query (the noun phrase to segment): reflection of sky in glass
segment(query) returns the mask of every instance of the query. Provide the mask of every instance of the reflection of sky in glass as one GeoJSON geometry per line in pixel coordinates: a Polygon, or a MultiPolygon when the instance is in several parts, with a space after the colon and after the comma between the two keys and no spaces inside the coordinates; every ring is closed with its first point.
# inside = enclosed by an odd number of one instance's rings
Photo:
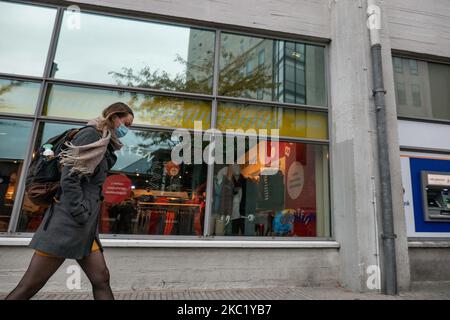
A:
{"type": "Polygon", "coordinates": [[[115,83],[114,79],[107,73],[112,71],[121,72],[123,67],[132,68],[136,71],[148,65],[152,71],[157,69],[165,71],[172,77],[184,71],[184,66],[174,60],[177,54],[187,61],[190,28],[171,26],[121,18],[81,13],[80,18],[80,29],[70,28],[70,13],[65,12],[55,60],[58,70],[56,74],[56,78],[74,79],[92,82],[115,83]]]}
{"type": "Polygon", "coordinates": [[[0,72],[7,73],[24,74],[36,76],[42,76],[53,27],[56,10],[54,9],[12,3],[0,2],[0,72]]]}
{"type": "Polygon", "coordinates": [[[55,136],[60,134],[68,129],[81,127],[82,126],[71,124],[67,124],[49,123],[45,123],[42,135],[41,144],[42,144],[51,138],[55,136]]]}
{"type": "Polygon", "coordinates": [[[116,152],[118,158],[116,163],[112,170],[121,170],[127,167],[144,158],[148,163],[148,167],[150,167],[152,158],[152,152],[153,152],[159,149],[169,149],[168,143],[164,142],[152,144],[152,138],[142,137],[136,134],[136,133],[145,131],[132,130],[127,133],[126,137],[120,138],[124,146],[120,151],[116,152]],[[144,146],[145,147],[137,148],[140,146],[144,146]]]}
{"type": "Polygon", "coordinates": [[[0,120],[0,159],[24,159],[25,153],[29,142],[29,138],[31,127],[31,122],[27,121],[7,120],[0,120]]]}

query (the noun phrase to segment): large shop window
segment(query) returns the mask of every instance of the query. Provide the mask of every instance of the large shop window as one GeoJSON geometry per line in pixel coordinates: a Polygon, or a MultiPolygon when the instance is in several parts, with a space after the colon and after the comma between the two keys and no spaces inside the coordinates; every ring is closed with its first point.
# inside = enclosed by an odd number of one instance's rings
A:
{"type": "Polygon", "coordinates": [[[214,45],[215,32],[190,28],[94,14],[81,13],[79,17],[79,28],[73,26],[71,12],[65,11],[53,67],[53,75],[57,78],[111,84],[200,93],[212,93],[214,45]]]}
{"type": "Polygon", "coordinates": [[[277,149],[272,140],[257,140],[252,137],[234,137],[235,164],[215,164],[214,177],[211,227],[210,234],[218,236],[316,237],[330,237],[330,219],[328,203],[328,150],[326,146],[293,142],[279,141],[277,149]],[[262,158],[260,152],[265,155],[266,159],[262,158]]]}
{"type": "Polygon", "coordinates": [[[175,128],[185,128],[190,129],[194,128],[194,121],[201,121],[203,128],[209,128],[210,124],[211,110],[211,103],[208,101],[162,96],[157,96],[145,94],[110,90],[58,85],[52,85],[47,95],[43,111],[43,115],[79,119],[91,119],[97,117],[105,107],[115,102],[120,101],[126,103],[132,108],[135,115],[134,124],[154,125],[175,128]]]}
{"type": "MultiPolygon", "coordinates": [[[[166,132],[147,130],[133,130],[122,139],[124,147],[116,153],[118,157],[116,164],[111,170],[103,186],[104,199],[101,207],[99,227],[100,232],[106,234],[135,234],[161,236],[192,235],[203,236],[206,189],[207,164],[176,164],[171,161],[171,152],[174,146],[178,144],[181,138],[173,138],[171,132],[166,132]]],[[[45,209],[34,205],[28,201],[25,195],[19,227],[19,231],[26,232],[34,232],[41,223],[45,209]]],[[[36,145],[44,143],[48,138],[75,126],[66,124],[44,123],[40,128],[36,145]]]]}
{"type": "Polygon", "coordinates": [[[34,114],[39,95],[40,83],[14,80],[0,79],[0,112],[7,113],[34,114]]]}
{"type": "Polygon", "coordinates": [[[310,45],[294,42],[231,34],[223,32],[221,38],[219,95],[228,96],[301,104],[327,106],[325,80],[325,68],[324,47],[310,45]]]}
{"type": "Polygon", "coordinates": [[[446,120],[450,120],[450,65],[440,64],[417,60],[398,57],[393,57],[394,79],[395,80],[397,111],[399,116],[437,119],[446,120]]]}
{"type": "Polygon", "coordinates": [[[23,168],[23,162],[30,136],[31,122],[27,121],[11,120],[0,119],[0,232],[6,232],[10,221],[13,205],[15,201],[17,188],[19,184],[19,177],[23,168]]]}
{"type": "MultiPolygon", "coordinates": [[[[280,141],[276,149],[274,141],[242,136],[232,139],[234,164],[214,164],[213,192],[210,197],[212,213],[208,233],[213,236],[306,237],[330,237],[328,154],[327,146],[296,142],[280,141]],[[262,161],[261,152],[267,155],[267,160],[262,161]]],[[[171,153],[183,138],[173,136],[171,131],[133,130],[121,140],[125,146],[117,152],[118,160],[109,173],[103,187],[104,198],[101,207],[99,229],[102,234],[169,236],[202,236],[205,232],[205,211],[207,198],[207,163],[198,164],[194,162],[177,164],[173,160],[171,153]]],[[[32,204],[25,194],[18,228],[19,232],[34,232],[41,223],[45,209],[32,204]]],[[[75,126],[70,124],[46,123],[40,125],[36,145],[40,145],[52,136],[75,126]]],[[[227,158],[225,147],[223,160],[227,158]]]]}
{"type": "Polygon", "coordinates": [[[56,9],[0,1],[0,28],[1,32],[0,43],[0,72],[36,76],[43,76],[45,63],[56,15],[56,9]]]}

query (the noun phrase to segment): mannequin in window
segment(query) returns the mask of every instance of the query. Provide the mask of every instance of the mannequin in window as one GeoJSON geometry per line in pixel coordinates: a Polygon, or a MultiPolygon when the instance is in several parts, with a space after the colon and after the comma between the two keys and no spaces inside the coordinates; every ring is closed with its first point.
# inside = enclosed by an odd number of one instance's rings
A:
{"type": "Polygon", "coordinates": [[[230,166],[226,166],[218,171],[215,181],[214,190],[214,208],[217,213],[215,221],[215,234],[220,236],[225,234],[225,229],[227,225],[229,225],[231,218],[232,211],[233,193],[232,171],[230,166]]]}
{"type": "Polygon", "coordinates": [[[233,196],[232,228],[232,235],[252,235],[251,229],[254,229],[254,225],[252,228],[254,217],[254,210],[247,210],[251,207],[251,203],[256,199],[256,195],[249,188],[251,181],[243,176],[241,173],[241,169],[239,164],[234,164],[231,166],[233,174],[234,189],[233,196]],[[248,228],[250,232],[246,232],[246,228],[248,228]],[[248,196],[254,197],[250,200],[248,196]],[[247,202],[250,206],[246,207],[247,202]],[[247,191],[250,191],[248,195],[247,191]]]}

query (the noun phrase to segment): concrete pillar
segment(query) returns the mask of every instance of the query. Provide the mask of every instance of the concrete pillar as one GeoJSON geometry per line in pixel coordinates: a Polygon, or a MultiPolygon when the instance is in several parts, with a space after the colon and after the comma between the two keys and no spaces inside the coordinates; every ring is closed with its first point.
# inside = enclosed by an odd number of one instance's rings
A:
{"type": "MultiPolygon", "coordinates": [[[[332,170],[333,225],[335,238],[341,244],[340,261],[340,279],[342,285],[356,291],[369,291],[372,287],[367,285],[378,265],[382,271],[379,256],[381,225],[379,218],[381,214],[377,199],[379,184],[375,113],[371,90],[372,86],[369,36],[366,24],[366,1],[330,1],[331,31],[331,41],[329,55],[331,100],[330,102],[332,122],[331,162],[332,170]]],[[[387,99],[389,113],[389,130],[392,171],[392,182],[395,202],[394,207],[396,223],[396,231],[399,235],[397,250],[399,261],[400,286],[404,288],[409,282],[406,239],[404,235],[404,217],[398,192],[401,181],[399,166],[398,143],[396,136],[396,120],[395,103],[390,95],[387,99]]],[[[384,48],[384,70],[392,70],[389,66],[391,59],[386,56],[390,48],[384,48]]]]}

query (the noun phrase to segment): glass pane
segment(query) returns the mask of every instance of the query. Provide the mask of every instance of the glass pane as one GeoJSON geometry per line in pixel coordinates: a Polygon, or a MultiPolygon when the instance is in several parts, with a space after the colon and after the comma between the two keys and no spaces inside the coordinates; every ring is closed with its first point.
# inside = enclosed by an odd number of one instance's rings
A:
{"type": "Polygon", "coordinates": [[[44,115],[79,119],[91,119],[100,115],[103,109],[112,103],[119,101],[127,103],[133,110],[135,115],[134,124],[140,124],[155,125],[182,128],[194,128],[194,121],[202,121],[202,128],[209,128],[210,124],[211,110],[211,103],[207,101],[185,99],[172,97],[154,96],[151,95],[100,89],[91,89],[79,87],[53,85],[48,92],[43,112],[44,115]]]}
{"type": "Polygon", "coordinates": [[[39,7],[38,6],[4,2],[0,0],[0,28],[3,32],[0,38],[0,72],[38,76],[42,76],[43,74],[56,14],[56,9],[39,7]]]}
{"type": "MultiPolygon", "coordinates": [[[[258,141],[247,138],[244,142],[246,146],[236,153],[235,164],[215,165],[214,174],[213,198],[211,226],[210,233],[219,236],[272,236],[295,237],[330,237],[330,227],[328,157],[328,146],[323,146],[279,141],[278,152],[272,142],[258,141]],[[266,153],[272,161],[261,161],[258,155],[261,148],[272,151],[266,153]]],[[[238,150],[239,139],[235,139],[235,149],[238,150]]]]}
{"type": "Polygon", "coordinates": [[[231,34],[222,33],[220,59],[219,94],[225,96],[241,97],[254,99],[323,106],[327,106],[325,78],[324,48],[322,47],[292,42],[231,34]],[[264,91],[263,96],[258,92],[264,91]]]}
{"type": "MultiPolygon", "coordinates": [[[[202,235],[205,205],[206,180],[207,164],[185,164],[175,165],[171,160],[171,150],[179,143],[181,138],[174,138],[170,132],[164,132],[144,130],[131,130],[122,140],[124,147],[116,153],[118,158],[116,163],[109,173],[103,187],[104,199],[100,210],[99,229],[100,233],[121,234],[183,235],[202,235]]],[[[41,223],[45,209],[31,203],[25,195],[22,211],[19,222],[19,231],[26,232],[34,232],[41,223]]],[[[36,146],[40,145],[51,137],[77,125],[47,123],[39,128],[36,146]]]]}
{"type": "Polygon", "coordinates": [[[182,140],[172,137],[171,133],[151,131],[134,130],[121,140],[126,145],[117,153],[118,159],[103,187],[105,198],[102,207],[100,233],[128,234],[145,234],[165,236],[172,235],[203,235],[203,230],[206,190],[207,164],[188,164],[184,163],[177,165],[171,161],[171,150],[182,140]],[[117,196],[118,186],[121,188],[122,196],[117,196]]]}
{"type": "Polygon", "coordinates": [[[424,61],[394,57],[394,77],[397,95],[397,110],[399,116],[405,116],[440,119],[450,120],[450,65],[431,63],[424,61]]]}
{"type": "Polygon", "coordinates": [[[91,82],[103,83],[201,93],[211,93],[213,69],[214,45],[215,32],[185,27],[173,26],[115,17],[105,16],[94,14],[81,13],[79,17],[80,27],[75,29],[72,22],[71,12],[65,11],[54,64],[54,76],[59,78],[91,82]]]}
{"type": "Polygon", "coordinates": [[[16,191],[19,184],[19,179],[23,166],[23,161],[29,141],[31,129],[31,122],[26,121],[10,120],[0,119],[0,206],[0,232],[6,232],[8,227],[14,202],[16,197],[16,191]]]}
{"type": "Polygon", "coordinates": [[[447,65],[430,63],[428,64],[430,79],[430,89],[433,117],[437,119],[443,119],[450,120],[450,65],[447,65]]]}
{"type": "Polygon", "coordinates": [[[217,125],[218,129],[224,132],[229,129],[256,130],[263,129],[267,129],[270,135],[270,129],[279,129],[279,135],[289,137],[297,137],[315,139],[328,139],[328,120],[326,113],[301,110],[287,108],[259,106],[247,104],[227,103],[220,103],[218,107],[217,125]]]}
{"type": "Polygon", "coordinates": [[[0,112],[10,113],[33,114],[35,110],[39,94],[40,87],[39,83],[19,81],[12,80],[0,79],[0,112]]]}

